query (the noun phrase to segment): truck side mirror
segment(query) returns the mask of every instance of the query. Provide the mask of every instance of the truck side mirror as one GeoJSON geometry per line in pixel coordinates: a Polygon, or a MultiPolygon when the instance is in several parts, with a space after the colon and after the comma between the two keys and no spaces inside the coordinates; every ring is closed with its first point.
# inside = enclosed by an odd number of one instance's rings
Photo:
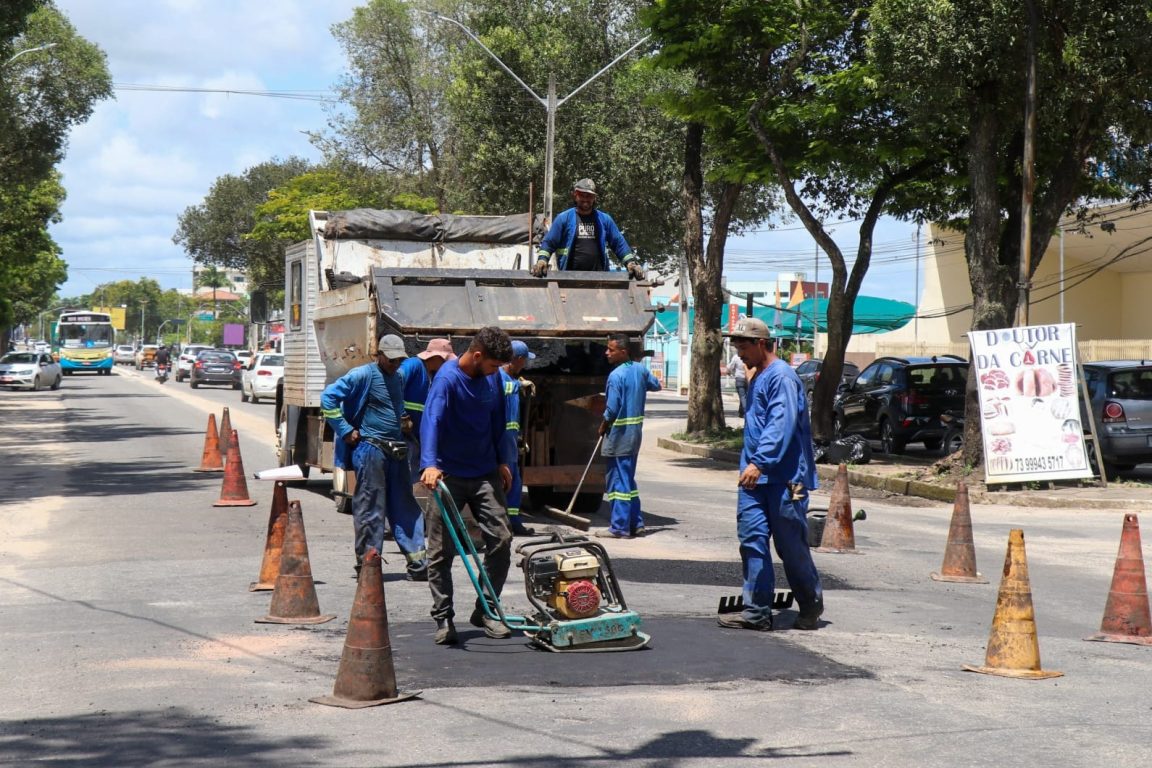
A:
{"type": "Polygon", "coordinates": [[[250,295],[250,317],[252,322],[258,324],[263,324],[268,322],[268,311],[267,292],[263,290],[255,290],[250,295]]]}

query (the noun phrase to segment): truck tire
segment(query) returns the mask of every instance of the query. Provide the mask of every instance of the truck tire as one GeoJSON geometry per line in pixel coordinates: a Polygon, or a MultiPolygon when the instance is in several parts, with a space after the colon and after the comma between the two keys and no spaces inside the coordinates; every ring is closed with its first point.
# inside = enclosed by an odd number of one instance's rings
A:
{"type": "Polygon", "coordinates": [[[533,507],[538,508],[551,505],[554,506],[554,495],[552,486],[528,486],[528,495],[533,507]]]}

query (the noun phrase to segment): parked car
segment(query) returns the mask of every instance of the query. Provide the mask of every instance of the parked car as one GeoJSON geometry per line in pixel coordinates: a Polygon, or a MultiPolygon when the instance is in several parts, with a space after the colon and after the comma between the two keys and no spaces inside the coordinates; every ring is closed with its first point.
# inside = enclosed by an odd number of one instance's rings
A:
{"type": "Polygon", "coordinates": [[[834,427],[837,436],[855,434],[880,440],[883,453],[901,454],[908,443],[921,442],[929,450],[939,450],[948,427],[940,418],[945,411],[962,413],[964,409],[964,395],[969,365],[964,359],[951,354],[931,357],[880,357],[865,368],[835,402],[834,427]]]}
{"type": "Polygon", "coordinates": [[[114,351],[114,364],[132,365],[135,361],[135,348],[131,345],[118,345],[114,351]]]}
{"type": "Polygon", "coordinates": [[[241,389],[241,363],[230,350],[207,349],[198,353],[190,371],[190,387],[195,389],[204,384],[230,385],[235,389],[241,389]]]}
{"type": "Polygon", "coordinates": [[[283,355],[276,353],[258,353],[252,359],[250,363],[245,366],[242,372],[241,400],[256,403],[262,398],[275,398],[276,391],[284,373],[284,360],[283,355]]]}
{"type": "Polygon", "coordinates": [[[189,344],[182,349],[180,354],[177,359],[175,374],[175,381],[180,382],[189,377],[194,363],[199,352],[213,349],[212,345],[196,344],[189,344]]]}
{"type": "Polygon", "coordinates": [[[35,391],[47,386],[54,390],[59,389],[62,381],[62,370],[60,364],[47,352],[13,352],[0,357],[0,386],[13,388],[24,387],[35,391]]]}
{"type": "MultiPolygon", "coordinates": [[[[1152,462],[1152,360],[1111,360],[1087,363],[1083,366],[1092,417],[1095,421],[1106,476],[1112,477],[1118,472],[1130,470],[1138,464],[1152,462]]],[[[1086,424],[1087,415],[1081,402],[1081,420],[1086,424]]]]}
{"type": "Polygon", "coordinates": [[[154,357],[159,345],[151,344],[145,344],[135,351],[134,362],[137,370],[144,370],[142,369],[154,366],[154,357]]]}
{"type": "MultiPolygon", "coordinates": [[[[823,359],[811,359],[802,363],[796,368],[796,372],[803,383],[805,392],[809,407],[811,409],[813,391],[823,365],[823,359]]],[[[859,367],[853,363],[844,360],[839,390],[846,389],[860,373],[859,367]]]]}

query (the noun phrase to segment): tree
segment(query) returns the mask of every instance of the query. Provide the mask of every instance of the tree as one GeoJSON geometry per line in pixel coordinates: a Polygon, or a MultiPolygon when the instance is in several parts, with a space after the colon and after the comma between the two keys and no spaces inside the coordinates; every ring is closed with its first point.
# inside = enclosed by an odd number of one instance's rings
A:
{"type": "Polygon", "coordinates": [[[213,266],[209,266],[200,271],[196,281],[202,287],[211,287],[213,300],[213,318],[216,319],[219,314],[219,310],[217,298],[217,290],[221,288],[231,288],[232,284],[224,272],[213,266]]]}
{"type": "Polygon", "coordinates": [[[0,185],[0,328],[15,322],[31,322],[42,308],[47,306],[58,286],[67,279],[59,247],[50,237],[47,226],[60,220],[59,208],[65,196],[58,173],[51,172],[48,178],[37,183],[0,185]]]}
{"type": "Polygon", "coordinates": [[[283,244],[276,240],[248,238],[257,223],[257,207],[266,202],[270,191],[288,183],[294,178],[313,169],[304,159],[292,157],[285,160],[274,159],[248,168],[239,176],[229,174],[216,179],[201,205],[187,207],[178,220],[178,228],[172,239],[196,262],[203,265],[234,269],[247,270],[250,280],[255,283],[283,279],[283,244]]]}
{"type": "MultiPolygon", "coordinates": [[[[1038,122],[1035,144],[1035,204],[1026,274],[1032,277],[1061,218],[1087,199],[1101,201],[1127,198],[1142,206],[1152,193],[1152,168],[1150,164],[1152,74],[1152,20],[1144,0],[1121,0],[1104,6],[1079,0],[1030,1],[1022,5],[1004,0],[956,0],[928,5],[914,0],[878,0],[873,17],[873,60],[891,96],[909,116],[916,132],[936,135],[946,174],[923,191],[923,207],[965,233],[965,250],[973,299],[973,331],[1011,326],[1017,308],[1023,225],[1020,203],[1024,189],[1024,111],[1030,36],[1034,39],[1038,122]],[[1036,11],[1031,24],[1027,9],[1036,11]]],[[[980,415],[974,377],[968,379],[964,463],[975,465],[981,460],[980,415]]]]}
{"type": "Polygon", "coordinates": [[[823,442],[833,437],[831,405],[853,326],[853,305],[870,262],[873,230],[881,214],[909,215],[907,189],[931,174],[935,159],[902,130],[902,115],[878,92],[866,56],[866,4],[826,1],[799,4],[733,0],[703,4],[692,0],[657,0],[650,18],[661,44],[661,61],[697,72],[695,87],[681,100],[681,110],[708,126],[729,177],[774,179],[792,211],[830,259],[832,271],[828,316],[828,349],[814,395],[814,435],[823,442]],[[821,222],[831,216],[861,219],[854,266],[849,274],[845,256],[821,222]]]}

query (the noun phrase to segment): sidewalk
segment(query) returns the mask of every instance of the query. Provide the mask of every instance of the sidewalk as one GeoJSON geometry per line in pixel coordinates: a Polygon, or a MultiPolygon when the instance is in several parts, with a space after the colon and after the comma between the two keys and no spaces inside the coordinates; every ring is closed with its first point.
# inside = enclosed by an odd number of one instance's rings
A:
{"type": "MultiPolygon", "coordinates": [[[[1109,482],[1107,488],[1066,484],[1035,490],[990,491],[985,487],[982,474],[976,474],[969,480],[970,500],[977,503],[1049,508],[1111,509],[1140,511],[1152,508],[1152,484],[1136,481],[1109,482]]],[[[850,485],[902,495],[915,496],[950,503],[954,500],[955,488],[941,479],[941,483],[927,482],[914,476],[933,463],[932,459],[912,455],[892,457],[874,453],[870,464],[848,467],[850,485]]],[[[665,450],[710,459],[721,463],[738,464],[739,453],[676,440],[670,435],[684,430],[686,419],[664,421],[655,430],[645,429],[654,436],[658,447],[665,450]]],[[[669,409],[677,404],[686,412],[687,400],[671,392],[649,397],[649,408],[669,409]]],[[[736,415],[735,397],[726,393],[724,399],[729,426],[738,428],[742,422],[736,415]]],[[[831,465],[818,465],[818,473],[821,480],[830,483],[838,469],[831,465]]],[[[1150,473],[1144,472],[1142,478],[1148,478],[1150,473]]]]}

